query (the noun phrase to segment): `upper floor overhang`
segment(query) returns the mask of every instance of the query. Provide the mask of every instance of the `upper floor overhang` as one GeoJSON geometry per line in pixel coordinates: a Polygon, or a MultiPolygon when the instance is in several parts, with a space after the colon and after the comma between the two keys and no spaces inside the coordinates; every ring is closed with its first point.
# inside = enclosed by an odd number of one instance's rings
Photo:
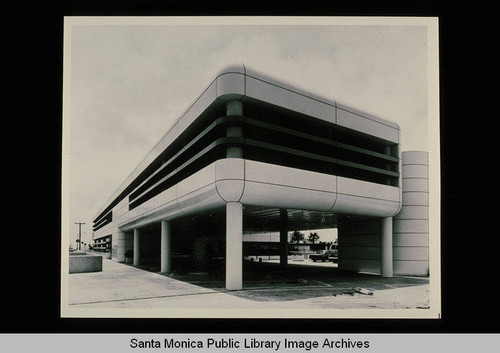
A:
{"type": "Polygon", "coordinates": [[[307,210],[323,214],[344,214],[383,217],[393,216],[400,211],[402,197],[400,188],[303,170],[237,158],[227,158],[212,163],[190,176],[132,209],[125,198],[113,209],[113,222],[105,226],[98,234],[107,234],[108,229],[120,228],[123,232],[164,220],[170,220],[192,214],[198,214],[223,208],[228,202],[241,202],[246,206],[273,209],[284,209],[307,210]]]}
{"type": "MultiPolygon", "coordinates": [[[[320,97],[254,71],[242,65],[225,67],[188,108],[99,210],[95,218],[96,224],[102,221],[120,201],[126,198],[137,199],[161,180],[170,177],[174,180],[174,171],[195,159],[200,159],[210,151],[226,145],[239,144],[248,150],[246,158],[268,163],[284,163],[287,167],[301,168],[304,161],[305,169],[345,177],[362,175],[362,180],[383,183],[383,178],[394,178],[396,187],[399,176],[399,147],[400,130],[397,124],[342,104],[331,98],[320,97]],[[215,132],[233,124],[245,127],[245,135],[241,140],[229,139],[215,132]],[[226,110],[227,101],[236,100],[243,102],[243,117],[228,116],[226,110]],[[339,152],[333,155],[323,151],[332,149],[339,152]],[[182,162],[171,163],[172,169],[168,169],[169,162],[175,159],[182,162]],[[271,139],[282,139],[289,142],[277,143],[271,139]],[[293,158],[282,158],[289,155],[293,158]]],[[[199,169],[211,163],[211,159],[207,163],[199,165],[199,169]]],[[[175,183],[184,177],[178,173],[175,183]]],[[[162,189],[173,186],[172,182],[162,189]]],[[[186,177],[197,171],[193,169],[186,177]]]]}

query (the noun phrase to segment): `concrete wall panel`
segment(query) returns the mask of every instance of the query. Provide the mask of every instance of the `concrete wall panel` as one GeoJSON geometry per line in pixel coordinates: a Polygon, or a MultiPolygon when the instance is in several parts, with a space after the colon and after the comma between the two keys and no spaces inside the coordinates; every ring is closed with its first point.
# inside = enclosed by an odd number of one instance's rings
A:
{"type": "Polygon", "coordinates": [[[423,233],[428,234],[429,230],[429,220],[418,220],[409,219],[405,220],[393,220],[393,233],[423,233]]]}
{"type": "Polygon", "coordinates": [[[342,177],[338,177],[337,182],[337,191],[342,194],[352,195],[384,200],[399,202],[399,188],[386,185],[377,184],[365,181],[358,180],[342,177]]]}
{"type": "Polygon", "coordinates": [[[428,192],[428,181],[427,179],[417,178],[403,178],[402,181],[402,186],[404,191],[405,189],[405,192],[412,192],[414,191],[419,192],[428,192]]]}
{"type": "Polygon", "coordinates": [[[237,202],[241,199],[244,189],[245,182],[244,181],[245,173],[245,160],[238,158],[229,158],[231,159],[218,160],[215,164],[215,171],[216,189],[222,199],[227,202],[237,202]]]}
{"type": "Polygon", "coordinates": [[[128,197],[126,197],[117,204],[113,209],[113,220],[114,220],[118,219],[124,215],[128,212],[128,197]]]}
{"type": "Polygon", "coordinates": [[[221,198],[215,187],[215,183],[213,183],[197,190],[182,197],[177,200],[177,204],[180,210],[185,214],[189,214],[194,212],[198,212],[223,206],[225,205],[225,201],[221,198]]]}
{"type": "Polygon", "coordinates": [[[336,191],[336,176],[329,175],[303,170],[247,160],[245,162],[245,180],[254,182],[274,184],[293,187],[311,189],[333,193],[336,191]]]}
{"type": "Polygon", "coordinates": [[[337,191],[338,193],[337,200],[332,210],[341,213],[383,217],[392,216],[400,209],[400,189],[395,187],[341,177],[337,177],[337,191]]]}
{"type": "Polygon", "coordinates": [[[290,85],[290,84],[282,80],[278,80],[276,77],[272,77],[254,70],[250,67],[245,67],[245,72],[248,77],[254,78],[282,88],[286,90],[292,91],[298,94],[306,96],[316,101],[322,102],[332,106],[336,106],[336,102],[334,98],[330,97],[326,97],[309,91],[306,91],[297,86],[290,85]]]}
{"type": "Polygon", "coordinates": [[[392,121],[386,120],[372,114],[368,113],[369,112],[359,110],[354,107],[343,104],[339,102],[338,101],[336,105],[338,109],[341,109],[366,118],[367,119],[374,121],[387,126],[394,129],[399,130],[400,130],[400,128],[398,124],[392,121]]]}
{"type": "Polygon", "coordinates": [[[247,75],[246,82],[246,95],[250,97],[282,107],[323,120],[334,123],[335,121],[335,106],[316,100],[304,95],[281,87],[247,75]]]}
{"type": "Polygon", "coordinates": [[[147,214],[150,214],[154,212],[154,206],[150,199],[149,201],[131,210],[125,215],[118,220],[117,219],[117,223],[119,227],[123,227],[123,225],[140,219],[147,216],[147,214]]]}
{"type": "Polygon", "coordinates": [[[229,73],[233,73],[246,74],[246,68],[243,63],[234,63],[229,65],[228,65],[223,68],[217,73],[217,77],[223,74],[229,73]]]}
{"type": "Polygon", "coordinates": [[[245,176],[245,168],[246,160],[239,158],[230,158],[226,159],[218,160],[215,163],[215,180],[219,181],[220,180],[230,180],[234,179],[239,180],[244,180],[245,176]]]}
{"type": "Polygon", "coordinates": [[[170,208],[172,204],[176,203],[178,193],[177,189],[177,185],[174,186],[168,189],[157,195],[152,199],[150,201],[154,201],[154,208],[157,213],[159,209],[161,209],[163,213],[165,208],[170,208]]]}
{"type": "Polygon", "coordinates": [[[378,201],[384,201],[382,204],[386,204],[390,205],[386,212],[387,216],[391,216],[399,209],[400,203],[400,190],[399,188],[386,185],[377,184],[365,181],[351,179],[343,177],[337,177],[337,191],[339,194],[339,200],[341,195],[347,195],[369,199],[365,202],[376,205],[378,201]]]}
{"type": "Polygon", "coordinates": [[[428,247],[411,247],[406,246],[402,247],[393,247],[393,260],[412,261],[427,261],[429,258],[429,254],[428,247]]]}
{"type": "Polygon", "coordinates": [[[241,73],[230,72],[228,73],[224,73],[218,76],[216,80],[216,92],[217,98],[226,100],[239,99],[245,95],[245,75],[241,73]]]}
{"type": "Polygon", "coordinates": [[[429,270],[428,261],[399,261],[395,260],[393,265],[394,267],[394,273],[397,273],[398,275],[421,276],[429,276],[429,270]]]}
{"type": "Polygon", "coordinates": [[[216,181],[215,186],[217,192],[222,200],[226,202],[239,202],[241,199],[245,188],[245,184],[244,180],[229,180],[225,179],[227,180],[216,181]]]}
{"type": "Polygon", "coordinates": [[[428,177],[428,167],[425,165],[402,165],[402,174],[407,178],[423,178],[427,179],[428,177]]]}
{"type": "Polygon", "coordinates": [[[383,217],[391,216],[396,213],[400,206],[399,202],[395,201],[389,201],[364,197],[340,194],[338,194],[334,207],[330,209],[339,213],[358,215],[363,215],[383,217]]]}
{"type": "Polygon", "coordinates": [[[427,192],[404,192],[403,190],[402,196],[403,208],[405,204],[406,205],[410,205],[415,206],[413,205],[428,206],[429,204],[429,196],[427,192]]]}
{"type": "Polygon", "coordinates": [[[395,143],[399,143],[399,129],[393,127],[374,119],[367,118],[366,116],[359,115],[351,111],[346,107],[339,104],[337,110],[337,124],[345,127],[369,134],[395,143]]]}
{"type": "Polygon", "coordinates": [[[352,220],[348,219],[344,220],[339,225],[338,233],[339,241],[339,268],[346,270],[357,271],[380,272],[380,251],[381,229],[381,223],[380,218],[372,218],[365,220],[352,220]]]}
{"type": "Polygon", "coordinates": [[[204,168],[183,180],[177,184],[177,198],[183,197],[197,190],[215,182],[215,178],[216,172],[215,163],[212,163],[204,168]]]}
{"type": "Polygon", "coordinates": [[[394,218],[395,220],[412,219],[428,219],[429,206],[404,206],[401,210],[394,218]]]}
{"type": "Polygon", "coordinates": [[[393,247],[399,246],[400,247],[404,246],[413,247],[428,247],[429,243],[428,234],[418,233],[402,233],[398,234],[393,234],[393,247]]]}
{"type": "Polygon", "coordinates": [[[245,188],[241,201],[243,204],[273,207],[325,211],[329,210],[335,198],[335,194],[321,191],[278,185],[246,181],[245,188]]]}
{"type": "Polygon", "coordinates": [[[343,259],[339,261],[341,261],[342,269],[350,271],[360,272],[364,272],[379,273],[380,271],[380,260],[374,260],[366,259],[362,262],[357,259],[343,259]]]}
{"type": "Polygon", "coordinates": [[[177,187],[174,186],[157,195],[143,204],[133,209],[119,220],[118,225],[123,230],[130,230],[136,227],[143,226],[159,220],[163,217],[171,217],[179,215],[181,212],[177,205],[177,187]]]}
{"type": "Polygon", "coordinates": [[[336,192],[336,176],[327,175],[315,172],[264,163],[247,160],[245,162],[245,180],[262,183],[274,184],[292,187],[310,189],[332,193],[336,192]]]}
{"type": "Polygon", "coordinates": [[[96,239],[114,233],[112,232],[116,229],[116,225],[115,221],[104,226],[95,232],[94,231],[93,238],[96,239]]]}
{"type": "Polygon", "coordinates": [[[336,177],[319,173],[246,160],[245,163],[245,187],[241,201],[244,204],[274,207],[280,207],[326,211],[330,209],[335,201],[336,177]]]}
{"type": "Polygon", "coordinates": [[[419,164],[424,165],[428,165],[428,155],[426,152],[420,151],[406,151],[404,152],[403,153],[403,165],[419,164]]]}

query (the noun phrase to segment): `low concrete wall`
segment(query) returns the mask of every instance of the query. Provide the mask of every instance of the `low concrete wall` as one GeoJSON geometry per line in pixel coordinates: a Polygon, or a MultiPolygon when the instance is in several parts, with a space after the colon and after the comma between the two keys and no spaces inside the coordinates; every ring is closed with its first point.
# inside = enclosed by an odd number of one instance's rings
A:
{"type": "Polygon", "coordinates": [[[71,254],[77,256],[69,256],[69,273],[77,273],[94,272],[98,272],[102,271],[102,256],[98,255],[76,254],[71,254]]]}

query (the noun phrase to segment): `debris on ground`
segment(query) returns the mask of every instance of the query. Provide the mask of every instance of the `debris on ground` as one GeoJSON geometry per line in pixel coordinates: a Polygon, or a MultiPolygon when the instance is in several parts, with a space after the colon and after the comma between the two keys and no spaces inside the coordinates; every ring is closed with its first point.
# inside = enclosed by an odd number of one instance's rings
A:
{"type": "Polygon", "coordinates": [[[365,295],[373,295],[373,291],[371,291],[371,290],[359,287],[353,287],[353,290],[358,293],[365,295]]]}
{"type": "Polygon", "coordinates": [[[355,294],[353,290],[337,290],[332,293],[332,295],[333,297],[349,295],[352,296],[355,294]]]}

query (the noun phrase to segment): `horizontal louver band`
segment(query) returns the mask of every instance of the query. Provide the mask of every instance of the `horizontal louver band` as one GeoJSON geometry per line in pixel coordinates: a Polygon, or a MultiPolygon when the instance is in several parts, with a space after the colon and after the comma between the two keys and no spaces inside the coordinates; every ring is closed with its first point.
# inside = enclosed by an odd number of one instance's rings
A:
{"type": "Polygon", "coordinates": [[[99,229],[112,222],[113,218],[112,215],[112,211],[110,211],[103,217],[93,222],[93,231],[95,231],[99,229]]]}
{"type": "Polygon", "coordinates": [[[243,153],[243,158],[342,176],[351,177],[358,179],[379,183],[387,183],[388,179],[398,180],[399,174],[396,170],[399,162],[399,158],[332,140],[323,138],[272,124],[265,123],[248,117],[221,117],[211,124],[154,172],[129,196],[130,209],[134,208],[176,184],[216,160],[224,158],[227,147],[234,146],[242,147],[243,153]],[[226,130],[217,128],[222,126],[227,127],[237,125],[242,127],[244,138],[224,137],[226,130]],[[310,152],[310,145],[322,145],[316,153],[310,152]],[[267,134],[263,133],[262,129],[266,130],[267,134]]]}

